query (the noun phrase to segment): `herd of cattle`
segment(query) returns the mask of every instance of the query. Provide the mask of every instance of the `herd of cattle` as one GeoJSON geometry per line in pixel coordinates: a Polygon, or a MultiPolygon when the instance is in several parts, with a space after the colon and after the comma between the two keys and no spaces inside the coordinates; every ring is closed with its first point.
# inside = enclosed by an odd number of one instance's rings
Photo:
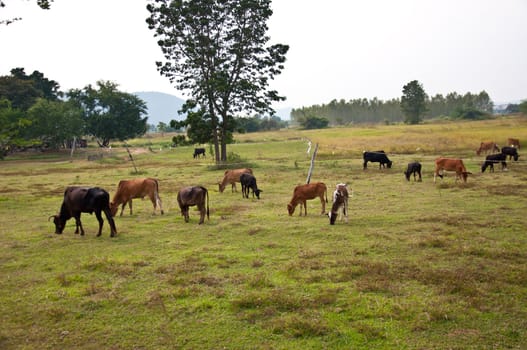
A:
{"type": "MultiPolygon", "coordinates": [[[[100,214],[104,213],[109,223],[112,237],[118,233],[113,219],[121,205],[121,217],[127,203],[132,216],[132,199],[148,197],[152,202],[155,212],[158,206],[161,214],[163,214],[162,203],[159,193],[158,179],[148,178],[121,180],[111,202],[108,192],[98,187],[90,187],[70,186],[66,188],[62,204],[59,213],[50,217],[54,220],[56,234],[62,233],[69,219],[74,218],[76,223],[75,234],[85,235],[80,218],[82,213],[95,214],[99,224],[98,236],[100,237],[104,220],[100,214]]],[[[189,206],[196,206],[200,213],[199,225],[204,222],[205,214],[209,219],[209,201],[208,190],[201,186],[190,186],[180,189],[177,195],[177,201],[185,221],[189,223],[189,206]]],[[[520,146],[518,139],[508,139],[509,145],[501,148],[494,142],[482,142],[476,153],[478,155],[490,152],[480,170],[484,173],[487,167],[494,172],[494,164],[501,163],[503,171],[507,166],[506,161],[508,157],[517,161],[519,157],[518,150],[520,146]]],[[[305,215],[307,215],[306,201],[312,199],[319,198],[322,205],[322,214],[326,213],[325,205],[328,201],[327,196],[327,186],[321,182],[295,186],[292,199],[287,206],[289,216],[293,215],[296,207],[300,205],[299,213],[301,217],[303,206],[305,215]]],[[[259,200],[262,190],[258,188],[256,179],[251,168],[226,170],[222,181],[218,183],[220,193],[224,192],[226,186],[230,184],[232,192],[236,191],[236,183],[240,181],[242,188],[242,196],[249,199],[249,192],[259,200]]],[[[343,219],[348,223],[348,203],[350,192],[346,184],[340,183],[336,187],[333,193],[331,211],[328,213],[330,224],[334,224],[341,211],[343,219]]],[[[461,178],[465,183],[469,174],[461,159],[440,157],[435,160],[434,183],[438,175],[442,179],[445,171],[452,171],[456,173],[456,181],[461,178]]],[[[391,168],[393,163],[384,151],[363,151],[363,169],[367,170],[367,162],[379,163],[379,169],[383,167],[391,168]]],[[[404,172],[405,176],[408,182],[413,174],[414,181],[422,181],[421,171],[422,167],[419,162],[410,162],[404,172]]],[[[197,147],[194,151],[194,158],[205,155],[205,150],[197,147]]]]}

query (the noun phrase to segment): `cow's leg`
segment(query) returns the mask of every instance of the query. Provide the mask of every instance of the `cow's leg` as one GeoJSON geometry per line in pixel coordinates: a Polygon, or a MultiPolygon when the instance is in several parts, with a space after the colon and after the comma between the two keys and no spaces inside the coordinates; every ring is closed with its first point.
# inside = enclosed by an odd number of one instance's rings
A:
{"type": "Polygon", "coordinates": [[[203,224],[204,222],[205,214],[206,212],[204,204],[200,205],[199,204],[198,208],[200,212],[200,216],[199,225],[203,224]]]}
{"type": "Polygon", "coordinates": [[[366,170],[367,168],[367,161],[364,161],[363,166],[363,170],[366,170]]]}
{"type": "Polygon", "coordinates": [[[161,199],[158,194],[157,192],[156,194],[156,201],[162,215],[164,214],[164,212],[162,208],[162,203],[161,199]]]}
{"type": "Polygon", "coordinates": [[[181,208],[181,212],[184,217],[185,222],[189,223],[189,206],[184,206],[181,208]]]}
{"type": "Polygon", "coordinates": [[[322,205],[322,210],[321,214],[324,215],[325,213],[325,203],[323,195],[321,195],[320,198],[322,205]]]}
{"type": "Polygon", "coordinates": [[[84,230],[82,226],[81,219],[81,215],[79,212],[79,214],[75,216],[76,224],[76,229],[75,234],[78,234],[79,232],[79,227],[80,229],[80,234],[82,237],[85,233],[84,230]]]}
{"type": "Polygon", "coordinates": [[[126,201],[122,203],[120,215],[121,217],[123,214],[124,209],[127,203],[126,201]]]}
{"type": "Polygon", "coordinates": [[[117,233],[115,223],[111,214],[111,211],[108,209],[104,209],[104,212],[107,218],[108,222],[110,226],[111,232],[110,237],[114,237],[117,233]]]}
{"type": "Polygon", "coordinates": [[[345,222],[348,223],[348,198],[345,198],[344,200],[343,213],[345,218],[345,222]]]}
{"type": "Polygon", "coordinates": [[[99,223],[99,228],[98,232],[97,237],[101,236],[103,224],[104,221],[102,217],[101,212],[100,210],[96,210],[95,213],[97,219],[99,223]]]}
{"type": "Polygon", "coordinates": [[[133,215],[132,204],[132,200],[131,198],[128,202],[130,211],[130,215],[133,215]]]}
{"type": "Polygon", "coordinates": [[[305,200],[303,201],[304,211],[304,216],[307,216],[307,200],[305,200]]]}

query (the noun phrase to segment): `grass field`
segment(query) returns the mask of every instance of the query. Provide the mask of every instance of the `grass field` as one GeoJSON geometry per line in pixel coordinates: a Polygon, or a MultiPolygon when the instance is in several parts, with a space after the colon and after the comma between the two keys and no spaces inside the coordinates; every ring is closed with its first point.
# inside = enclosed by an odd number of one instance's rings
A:
{"type": "Polygon", "coordinates": [[[520,149],[520,162],[509,162],[509,171],[480,172],[483,158],[474,154],[481,141],[493,140],[502,146],[509,136],[527,140],[527,119],[518,117],[477,122],[338,128],[312,131],[284,130],[277,132],[236,135],[236,144],[228,146],[239,166],[252,166],[262,192],[261,199],[242,199],[241,192],[217,192],[223,171],[215,168],[210,158],[193,160],[191,147],[167,148],[171,135],[151,136],[129,141],[138,170],[136,174],[124,148],[117,146],[98,160],[88,161],[87,156],[100,152],[93,148],[77,152],[72,159],[68,153],[13,155],[0,163],[0,349],[510,349],[527,349],[527,165],[520,149]],[[143,176],[158,177],[165,215],[153,215],[150,201],[134,200],[134,214],[115,218],[119,235],[110,239],[106,220],[101,237],[95,237],[98,225],[94,216],[82,215],[86,236],[74,235],[75,223],[70,219],[63,235],[56,235],[48,217],[58,212],[66,185],[98,185],[113,194],[119,180],[143,176]],[[344,181],[353,189],[349,221],[330,226],[327,216],[320,215],[320,201],[308,201],[308,217],[288,216],[286,207],[295,185],[305,183],[310,161],[306,138],[320,146],[311,181],[324,181],[330,189],[344,181]],[[191,209],[190,223],[184,223],[175,199],[180,186],[200,184],[210,189],[211,218],[198,226],[199,213],[191,209]],[[471,175],[466,183],[456,183],[451,173],[441,182],[433,183],[433,160],[440,155],[463,158],[471,175]],[[385,149],[395,166],[380,171],[375,163],[362,171],[362,151],[385,149]],[[423,182],[407,182],[402,173],[408,162],[415,160],[423,163],[423,182]]]}

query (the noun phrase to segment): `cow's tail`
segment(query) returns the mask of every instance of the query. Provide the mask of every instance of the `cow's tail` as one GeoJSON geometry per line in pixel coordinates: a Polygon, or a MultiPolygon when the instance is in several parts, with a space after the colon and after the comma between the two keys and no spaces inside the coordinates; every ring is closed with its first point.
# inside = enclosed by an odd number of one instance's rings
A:
{"type": "Polygon", "coordinates": [[[154,195],[156,202],[157,205],[159,205],[159,208],[162,215],[163,213],[162,202],[160,197],[159,194],[159,180],[154,178],[151,180],[153,180],[155,184],[154,195]]]}
{"type": "Polygon", "coordinates": [[[210,220],[209,213],[209,199],[208,190],[206,188],[202,187],[201,187],[205,193],[205,195],[207,199],[207,204],[206,209],[207,219],[210,220]]]}

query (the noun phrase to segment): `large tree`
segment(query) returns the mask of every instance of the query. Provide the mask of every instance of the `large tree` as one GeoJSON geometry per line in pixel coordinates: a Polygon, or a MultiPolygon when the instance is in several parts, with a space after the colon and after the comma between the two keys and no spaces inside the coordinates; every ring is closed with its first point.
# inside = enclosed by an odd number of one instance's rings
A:
{"type": "Polygon", "coordinates": [[[403,95],[401,98],[401,109],[405,117],[405,123],[410,124],[417,124],[421,122],[423,116],[427,109],[426,107],[427,95],[424,90],[421,84],[417,80],[413,80],[407,84],[403,88],[403,95]]]}
{"type": "Polygon", "coordinates": [[[111,140],[117,140],[124,141],[128,139],[143,135],[147,130],[147,117],[141,117],[147,113],[146,103],[135,95],[119,91],[118,85],[112,82],[98,81],[96,88],[89,85],[81,90],[75,89],[68,92],[68,96],[82,109],[87,134],[94,136],[101,147],[108,147],[111,140]]]}
{"type": "MultiPolygon", "coordinates": [[[[46,10],[49,9],[53,0],[37,0],[37,5],[41,8],[46,10]]],[[[0,20],[0,25],[8,25],[16,21],[21,20],[21,18],[20,17],[17,17],[13,18],[0,20]]],[[[0,0],[0,8],[6,7],[6,0],[0,0]]]]}
{"type": "Polygon", "coordinates": [[[217,162],[225,161],[227,157],[226,145],[230,134],[234,128],[233,116],[240,112],[274,113],[270,103],[284,99],[276,91],[268,89],[270,81],[281,72],[289,46],[280,44],[267,46],[269,40],[267,22],[271,15],[270,0],[156,0],[147,6],[151,16],[146,20],[150,29],[154,30],[166,61],[157,63],[159,72],[168,78],[196,104],[206,111],[205,115],[210,121],[215,152],[217,162]]]}

